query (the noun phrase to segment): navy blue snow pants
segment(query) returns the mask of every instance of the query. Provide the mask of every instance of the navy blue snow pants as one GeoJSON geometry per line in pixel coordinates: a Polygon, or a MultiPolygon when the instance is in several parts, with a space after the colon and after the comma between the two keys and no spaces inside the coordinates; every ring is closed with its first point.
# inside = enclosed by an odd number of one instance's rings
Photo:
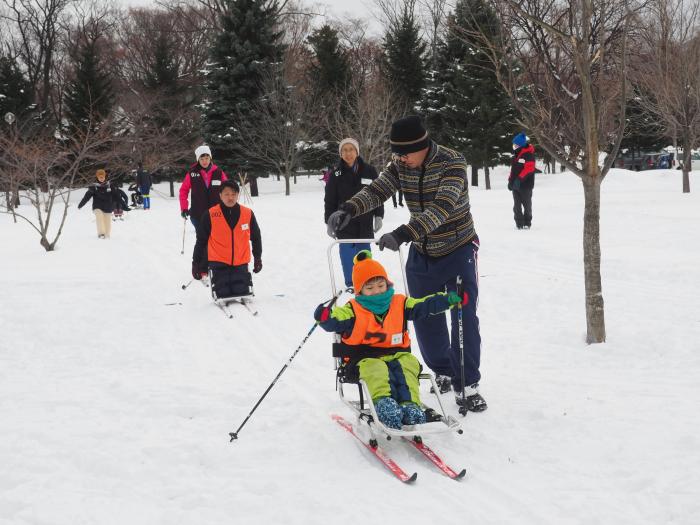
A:
{"type": "MultiPolygon", "coordinates": [[[[479,329],[479,322],[476,312],[478,297],[478,266],[477,261],[478,241],[461,247],[446,256],[432,257],[421,254],[411,244],[406,269],[409,290],[411,297],[420,298],[434,293],[456,290],[456,277],[461,274],[464,290],[469,294],[469,303],[462,308],[464,351],[464,379],[467,386],[476,383],[480,380],[480,362],[481,340],[479,329]]],[[[451,376],[454,389],[459,392],[461,385],[460,350],[458,326],[458,313],[456,307],[451,310],[451,337],[448,331],[445,314],[434,315],[427,318],[414,321],[416,337],[424,362],[435,374],[451,376]]]]}
{"type": "MultiPolygon", "coordinates": [[[[339,245],[339,250],[346,288],[353,286],[352,277],[352,272],[354,265],[353,259],[361,250],[371,250],[370,243],[344,243],[339,245]]],[[[359,290],[355,292],[359,294],[359,290]]]]}

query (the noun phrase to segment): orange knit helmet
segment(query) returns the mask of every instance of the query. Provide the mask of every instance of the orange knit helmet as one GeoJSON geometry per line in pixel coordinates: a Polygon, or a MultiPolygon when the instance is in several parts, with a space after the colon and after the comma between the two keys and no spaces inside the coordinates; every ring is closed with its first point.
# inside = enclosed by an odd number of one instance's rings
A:
{"type": "Polygon", "coordinates": [[[382,277],[387,280],[387,284],[391,284],[389,280],[385,269],[380,263],[372,259],[372,253],[368,250],[362,250],[353,258],[354,264],[352,274],[353,287],[356,294],[360,293],[362,288],[366,282],[375,277],[382,277]]]}

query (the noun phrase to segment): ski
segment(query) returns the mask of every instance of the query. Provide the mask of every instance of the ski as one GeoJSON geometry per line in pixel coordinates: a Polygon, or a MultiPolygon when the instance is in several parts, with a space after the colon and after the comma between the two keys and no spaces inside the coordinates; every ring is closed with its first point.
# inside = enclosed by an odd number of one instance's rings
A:
{"type": "Polygon", "coordinates": [[[450,467],[429,447],[424,443],[420,437],[416,437],[412,439],[406,437],[402,437],[403,440],[409,443],[431,462],[446,475],[452,479],[459,480],[463,478],[466,473],[466,469],[463,469],[459,472],[457,472],[450,467]]]}
{"type": "Polygon", "coordinates": [[[393,460],[378,446],[373,446],[363,440],[359,435],[355,433],[353,426],[341,416],[333,414],[331,417],[343,428],[356,438],[360,442],[384,465],[400,480],[405,483],[411,483],[415,481],[417,477],[417,473],[409,475],[401,469],[397,463],[393,460]]]}
{"type": "Polygon", "coordinates": [[[253,308],[250,302],[244,299],[241,299],[240,302],[253,316],[257,316],[259,312],[253,308]]]}
{"type": "Polygon", "coordinates": [[[233,319],[233,315],[229,308],[227,304],[223,304],[218,302],[215,302],[216,306],[230,319],[233,319]]]}

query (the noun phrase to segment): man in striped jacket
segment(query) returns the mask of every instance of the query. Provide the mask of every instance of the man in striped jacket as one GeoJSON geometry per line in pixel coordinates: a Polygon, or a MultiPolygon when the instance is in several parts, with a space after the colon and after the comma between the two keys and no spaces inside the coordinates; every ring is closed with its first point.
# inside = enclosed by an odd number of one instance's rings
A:
{"type": "Polygon", "coordinates": [[[463,309],[464,355],[464,384],[461,375],[457,311],[451,312],[451,339],[443,313],[414,321],[416,336],[424,361],[437,376],[438,383],[448,388],[450,382],[455,391],[457,404],[465,403],[468,410],[479,412],[488,408],[478,390],[481,343],[476,309],[478,296],[477,255],[479,244],[470,210],[465,159],[461,154],[433,142],[417,116],[407,116],[392,123],[390,138],[393,159],[375,181],[344,203],[329,217],[328,226],[338,231],[345,227],[351,218],[368,213],[380,205],[401,189],[410,214],[409,222],[382,236],[378,242],[380,249],[398,250],[402,243],[411,243],[406,269],[409,291],[412,297],[422,297],[439,292],[456,291],[456,280],[459,275],[471,300],[463,309]]]}

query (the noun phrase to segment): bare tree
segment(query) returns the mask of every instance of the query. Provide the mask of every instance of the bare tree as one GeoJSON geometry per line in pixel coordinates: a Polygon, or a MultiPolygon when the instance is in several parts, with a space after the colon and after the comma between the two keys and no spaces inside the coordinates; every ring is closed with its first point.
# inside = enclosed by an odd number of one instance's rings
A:
{"type": "Polygon", "coordinates": [[[89,129],[82,135],[71,138],[60,136],[55,136],[51,133],[30,133],[12,132],[0,134],[0,149],[3,153],[0,159],[0,183],[14,189],[19,195],[21,199],[29,202],[31,206],[30,211],[19,213],[16,207],[0,202],[0,212],[8,213],[27,222],[40,235],[40,244],[47,251],[54,251],[67,217],[70,197],[73,187],[80,179],[80,175],[87,166],[94,166],[97,161],[106,162],[105,149],[112,139],[108,131],[109,126],[104,126],[102,131],[94,132],[89,129]],[[58,226],[53,228],[52,220],[58,216],[58,226]]]}
{"type": "Polygon", "coordinates": [[[565,0],[554,2],[550,0],[494,0],[493,5],[500,19],[501,31],[490,28],[470,33],[489,57],[495,73],[519,112],[518,124],[528,131],[551,156],[566,166],[581,179],[584,192],[584,218],[583,241],[587,343],[602,343],[606,338],[600,266],[600,186],[614,160],[623,136],[625,120],[627,39],[633,7],[640,7],[630,0],[565,0]],[[601,166],[601,153],[608,153],[601,166]]]}
{"type": "Polygon", "coordinates": [[[371,164],[383,166],[390,157],[388,134],[391,122],[396,119],[400,111],[400,106],[382,73],[380,65],[382,53],[381,48],[375,42],[364,40],[358,45],[357,41],[349,54],[352,74],[346,88],[342,90],[336,103],[338,108],[342,107],[342,111],[333,111],[325,115],[327,131],[331,140],[338,141],[345,137],[351,136],[358,140],[364,159],[371,164]]]}
{"type": "Polygon", "coordinates": [[[0,11],[0,17],[5,20],[13,36],[6,44],[13,48],[13,53],[20,58],[25,69],[29,80],[34,90],[36,102],[40,111],[49,109],[52,86],[52,79],[61,30],[69,7],[76,0],[1,0],[4,10],[0,11]]]}
{"type": "Polygon", "coordinates": [[[641,105],[666,127],[667,134],[679,139],[683,149],[682,172],[682,193],[690,193],[691,150],[700,146],[700,5],[696,1],[678,0],[654,0],[642,40],[645,44],[640,53],[636,71],[635,79],[642,87],[641,105]]]}
{"type": "Polygon", "coordinates": [[[311,95],[309,90],[300,82],[295,84],[301,77],[294,69],[294,62],[288,54],[284,63],[273,65],[263,76],[261,84],[263,96],[252,105],[250,113],[238,115],[240,139],[246,159],[284,177],[285,181],[285,195],[290,195],[290,179],[296,170],[302,166],[305,149],[320,139],[321,128],[313,125],[316,102],[311,95]]]}
{"type": "Polygon", "coordinates": [[[449,7],[447,0],[419,0],[419,3],[423,17],[426,21],[425,25],[427,28],[427,37],[430,48],[430,65],[433,70],[438,69],[438,46],[442,32],[444,28],[446,15],[449,7]]]}

